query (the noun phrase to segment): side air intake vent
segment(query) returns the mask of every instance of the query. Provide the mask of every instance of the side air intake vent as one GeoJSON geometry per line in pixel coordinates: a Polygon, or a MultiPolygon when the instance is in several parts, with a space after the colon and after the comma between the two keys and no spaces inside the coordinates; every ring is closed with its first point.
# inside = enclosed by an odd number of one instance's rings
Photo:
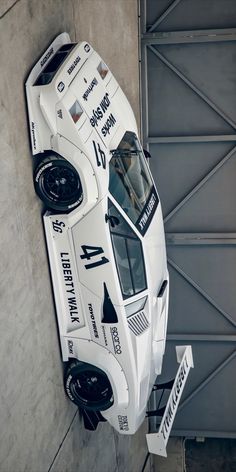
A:
{"type": "Polygon", "coordinates": [[[140,335],[148,329],[149,325],[149,323],[143,311],[141,311],[131,316],[127,319],[129,328],[130,328],[134,335],[138,336],[140,335]]]}

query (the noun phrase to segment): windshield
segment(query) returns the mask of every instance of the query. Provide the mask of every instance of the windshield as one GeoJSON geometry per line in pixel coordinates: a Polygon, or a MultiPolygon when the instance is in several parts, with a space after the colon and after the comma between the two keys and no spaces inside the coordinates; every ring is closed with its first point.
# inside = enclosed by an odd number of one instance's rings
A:
{"type": "Polygon", "coordinates": [[[126,132],[117,149],[111,151],[112,155],[109,165],[110,176],[109,189],[110,192],[131,220],[144,235],[150,223],[159,200],[156,192],[153,183],[142,149],[135,134],[131,132],[126,132]],[[148,209],[148,215],[144,215],[148,209]]]}

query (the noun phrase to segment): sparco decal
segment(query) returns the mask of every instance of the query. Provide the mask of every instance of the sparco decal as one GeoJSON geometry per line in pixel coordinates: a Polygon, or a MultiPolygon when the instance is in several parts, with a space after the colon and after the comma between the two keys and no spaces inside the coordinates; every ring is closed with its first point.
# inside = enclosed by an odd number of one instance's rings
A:
{"type": "Polygon", "coordinates": [[[118,416],[119,429],[122,431],[128,431],[129,429],[128,419],[127,416],[119,415],[118,416]]]}
{"type": "Polygon", "coordinates": [[[48,60],[52,55],[54,51],[53,48],[54,47],[52,47],[43,58],[40,63],[41,67],[43,67],[48,60]]]}
{"type": "Polygon", "coordinates": [[[69,75],[71,74],[76,67],[80,61],[81,60],[80,56],[77,56],[73,62],[70,66],[68,70],[67,71],[69,75]]]}
{"type": "Polygon", "coordinates": [[[91,303],[89,303],[88,306],[90,314],[90,317],[91,321],[94,334],[95,338],[99,338],[97,327],[94,314],[93,307],[91,303]]]}
{"type": "Polygon", "coordinates": [[[31,122],[31,128],[32,136],[33,148],[36,149],[36,144],[35,129],[35,123],[33,122],[31,122]]]}
{"type": "Polygon", "coordinates": [[[62,82],[60,82],[57,86],[58,91],[61,92],[64,90],[65,86],[66,85],[62,82]]]}
{"type": "Polygon", "coordinates": [[[69,253],[61,252],[63,253],[60,253],[62,269],[65,286],[66,290],[68,307],[69,309],[70,318],[73,324],[74,323],[80,323],[80,321],[78,311],[78,304],[75,295],[75,291],[72,272],[71,263],[69,257],[69,253]]]}
{"type": "Polygon", "coordinates": [[[100,120],[102,119],[110,105],[109,95],[110,94],[106,93],[97,108],[93,110],[93,114],[90,119],[90,122],[93,127],[97,127],[99,123],[100,120]]]}
{"type": "Polygon", "coordinates": [[[118,331],[116,327],[111,327],[110,330],[112,338],[115,354],[121,354],[122,352],[119,336],[118,331]]]}
{"type": "Polygon", "coordinates": [[[153,216],[158,205],[159,201],[159,199],[155,189],[153,185],[146,204],[140,216],[137,221],[136,226],[143,236],[145,234],[151,222],[153,216]]]}
{"type": "Polygon", "coordinates": [[[88,97],[88,96],[92,91],[93,89],[98,83],[97,79],[94,77],[92,81],[83,95],[83,98],[86,102],[88,97]]]}

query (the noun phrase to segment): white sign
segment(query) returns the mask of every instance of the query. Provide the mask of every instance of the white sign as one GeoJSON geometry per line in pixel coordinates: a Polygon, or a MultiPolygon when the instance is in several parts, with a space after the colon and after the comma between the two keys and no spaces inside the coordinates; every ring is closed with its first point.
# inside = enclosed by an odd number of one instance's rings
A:
{"type": "Polygon", "coordinates": [[[176,346],[177,361],[180,363],[175,379],[165,410],[159,429],[158,433],[151,433],[146,435],[147,443],[149,452],[155,454],[165,457],[167,458],[166,447],[171,430],[183,390],[191,367],[194,368],[192,354],[192,350],[191,346],[176,346]]]}

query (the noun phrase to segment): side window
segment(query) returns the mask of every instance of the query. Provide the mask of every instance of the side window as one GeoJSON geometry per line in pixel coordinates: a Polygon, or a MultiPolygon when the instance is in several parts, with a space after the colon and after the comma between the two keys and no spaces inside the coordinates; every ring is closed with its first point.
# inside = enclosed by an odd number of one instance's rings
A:
{"type": "Polygon", "coordinates": [[[113,204],[109,200],[108,210],[110,230],[118,273],[123,297],[125,299],[141,292],[147,288],[146,277],[143,254],[142,246],[141,242],[129,225],[121,215],[113,204]]]}

